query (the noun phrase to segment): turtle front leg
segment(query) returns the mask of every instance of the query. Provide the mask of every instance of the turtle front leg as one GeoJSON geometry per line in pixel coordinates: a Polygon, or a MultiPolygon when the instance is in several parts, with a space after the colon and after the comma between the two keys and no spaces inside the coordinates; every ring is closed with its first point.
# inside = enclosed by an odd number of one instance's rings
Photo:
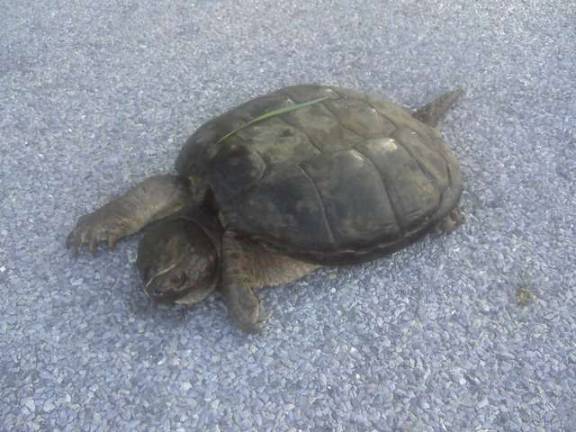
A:
{"type": "Polygon", "coordinates": [[[226,231],[223,236],[222,243],[222,283],[221,288],[227,304],[230,314],[242,330],[249,332],[257,332],[269,315],[263,316],[261,303],[256,294],[256,290],[263,288],[292,282],[297,280],[319,268],[320,265],[299,260],[270,249],[250,239],[238,237],[231,231],[226,231]]]}
{"type": "Polygon", "coordinates": [[[222,240],[222,276],[221,289],[231,316],[242,330],[249,333],[257,332],[260,328],[261,320],[261,308],[260,301],[255,292],[256,285],[254,279],[253,269],[250,260],[250,256],[245,251],[241,241],[236,236],[233,232],[228,231],[224,233],[222,240]]]}
{"type": "Polygon", "coordinates": [[[75,227],[69,235],[66,242],[68,248],[72,248],[77,252],[83,245],[95,252],[99,243],[104,242],[111,248],[122,238],[138,231],[148,224],[173,214],[188,204],[192,199],[188,182],[185,177],[170,175],[157,175],[149,178],[133,187],[123,195],[106,204],[92,213],[80,217],[75,227]]]}

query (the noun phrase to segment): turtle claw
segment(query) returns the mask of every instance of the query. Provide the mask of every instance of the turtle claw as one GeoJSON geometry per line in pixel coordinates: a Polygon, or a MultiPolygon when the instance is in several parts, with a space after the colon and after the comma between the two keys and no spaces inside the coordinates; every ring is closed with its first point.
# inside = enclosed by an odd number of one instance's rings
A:
{"type": "Polygon", "coordinates": [[[261,315],[256,324],[258,328],[258,331],[260,331],[264,325],[266,323],[270,320],[273,314],[272,311],[268,311],[270,312],[266,312],[261,315]]]}
{"type": "Polygon", "coordinates": [[[114,238],[109,238],[108,241],[108,247],[110,250],[114,250],[116,247],[117,240],[113,239],[114,238]]]}
{"type": "Polygon", "coordinates": [[[72,232],[67,236],[66,243],[66,248],[71,250],[74,257],[77,257],[78,255],[78,249],[77,245],[74,244],[73,237],[73,232],[72,232]]]}
{"type": "Polygon", "coordinates": [[[238,322],[240,329],[244,332],[248,334],[257,334],[261,333],[265,323],[268,322],[272,315],[272,312],[267,312],[262,314],[254,321],[250,321],[238,322]]]}
{"type": "Polygon", "coordinates": [[[66,242],[67,248],[72,249],[75,256],[82,247],[86,247],[93,255],[95,255],[101,242],[107,244],[110,249],[114,249],[118,240],[130,232],[129,227],[119,218],[111,214],[96,211],[96,212],[80,217],[76,226],[68,236],[66,242]]]}
{"type": "Polygon", "coordinates": [[[242,331],[243,332],[247,334],[257,334],[261,332],[262,330],[262,323],[260,322],[257,322],[253,323],[245,323],[239,324],[239,327],[242,331]]]}

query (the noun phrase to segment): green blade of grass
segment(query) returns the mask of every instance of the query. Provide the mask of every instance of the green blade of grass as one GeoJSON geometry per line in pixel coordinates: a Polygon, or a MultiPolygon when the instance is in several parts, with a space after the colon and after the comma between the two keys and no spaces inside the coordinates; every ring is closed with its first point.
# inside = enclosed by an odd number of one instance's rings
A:
{"type": "Polygon", "coordinates": [[[222,142],[239,131],[254,124],[262,121],[276,116],[303,108],[323,101],[330,98],[330,96],[326,96],[312,100],[297,104],[292,105],[274,110],[263,114],[251,120],[245,124],[238,127],[225,135],[216,142],[217,145],[222,142]]]}

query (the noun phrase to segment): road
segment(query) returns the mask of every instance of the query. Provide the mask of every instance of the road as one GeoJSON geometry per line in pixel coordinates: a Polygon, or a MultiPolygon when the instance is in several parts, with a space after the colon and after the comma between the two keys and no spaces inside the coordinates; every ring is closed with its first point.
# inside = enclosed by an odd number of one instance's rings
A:
{"type": "Polygon", "coordinates": [[[367,0],[269,1],[198,0],[37,2],[0,0],[0,353],[0,430],[5,431],[552,431],[573,431],[576,378],[576,115],[574,3],[565,1],[367,0]],[[321,270],[298,282],[262,292],[264,307],[272,314],[261,335],[245,336],[234,328],[218,295],[190,309],[153,305],[142,292],[135,264],[138,236],[121,243],[115,251],[72,257],[63,244],[76,219],[149,175],[169,171],[184,139],[206,120],[240,102],[284,85],[307,82],[327,83],[375,92],[413,109],[457,85],[466,88],[466,96],[442,123],[443,134],[461,161],[466,186],[461,205],[467,222],[451,235],[433,235],[401,252],[364,265],[321,270]]]}

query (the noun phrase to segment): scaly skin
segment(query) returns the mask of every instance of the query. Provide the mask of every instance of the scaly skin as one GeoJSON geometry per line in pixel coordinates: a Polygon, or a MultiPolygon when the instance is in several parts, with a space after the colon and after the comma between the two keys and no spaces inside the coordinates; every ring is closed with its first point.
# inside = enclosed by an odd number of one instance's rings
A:
{"type": "Polygon", "coordinates": [[[450,232],[464,220],[456,207],[462,190],[462,182],[458,163],[435,128],[442,117],[461,95],[461,90],[446,93],[412,114],[393,103],[349,90],[315,85],[289,86],[235,108],[200,127],[184,146],[175,165],[180,176],[158,176],[147,179],[118,198],[89,214],[81,217],[67,239],[67,246],[76,250],[85,247],[94,252],[102,242],[113,248],[120,239],[140,230],[150,223],[172,216],[156,225],[145,235],[140,247],[138,264],[146,284],[146,292],[154,299],[192,304],[202,300],[219,284],[232,317],[244,332],[257,332],[265,319],[256,289],[298,279],[323,264],[333,265],[367,261],[404,247],[435,227],[450,232]],[[176,220],[198,204],[208,212],[208,221],[176,220]],[[218,226],[216,230],[206,229],[205,223],[218,226]]]}
{"type": "Polygon", "coordinates": [[[80,217],[75,227],[67,239],[67,247],[72,248],[76,252],[84,246],[94,253],[100,243],[106,243],[110,248],[114,248],[117,242],[122,238],[137,232],[150,223],[159,220],[180,210],[190,203],[192,199],[189,190],[187,179],[181,176],[159,175],[147,179],[132,188],[124,194],[91,213],[80,217]]]}

